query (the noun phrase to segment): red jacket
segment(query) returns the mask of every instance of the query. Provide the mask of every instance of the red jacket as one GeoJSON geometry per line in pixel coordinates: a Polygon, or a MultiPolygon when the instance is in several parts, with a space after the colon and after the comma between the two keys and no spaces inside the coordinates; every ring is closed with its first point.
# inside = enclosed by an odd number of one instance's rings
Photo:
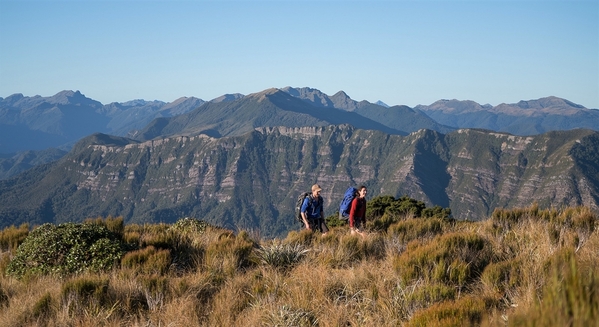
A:
{"type": "Polygon", "coordinates": [[[352,200],[350,211],[349,219],[350,227],[353,227],[355,219],[360,219],[360,220],[363,226],[366,222],[365,213],[366,215],[366,199],[357,197],[352,200]]]}

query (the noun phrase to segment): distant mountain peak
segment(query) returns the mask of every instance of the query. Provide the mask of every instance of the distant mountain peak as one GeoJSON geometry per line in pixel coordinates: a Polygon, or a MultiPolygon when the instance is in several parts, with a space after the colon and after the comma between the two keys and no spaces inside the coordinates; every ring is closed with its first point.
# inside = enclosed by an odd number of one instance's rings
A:
{"type": "Polygon", "coordinates": [[[171,105],[176,105],[189,101],[196,101],[200,100],[201,102],[201,99],[194,97],[181,97],[168,104],[171,105]]]}
{"type": "Polygon", "coordinates": [[[140,107],[148,105],[152,105],[161,106],[166,104],[166,102],[158,100],[154,100],[150,101],[142,99],[133,99],[135,100],[130,100],[126,102],[120,103],[122,105],[128,107],[140,107]]]}
{"type": "Polygon", "coordinates": [[[59,104],[63,105],[70,104],[82,104],[91,106],[96,107],[101,107],[102,105],[101,103],[92,99],[88,98],[79,91],[65,90],[59,92],[51,97],[47,98],[47,102],[53,104],[59,104]]]}
{"type": "Polygon", "coordinates": [[[307,87],[295,88],[290,87],[286,87],[281,89],[283,91],[296,98],[298,98],[317,106],[329,107],[334,106],[330,99],[329,96],[317,89],[307,87]]]}
{"type": "Polygon", "coordinates": [[[350,98],[347,94],[347,93],[342,90],[339,91],[332,96],[332,97],[343,98],[350,98]]]}
{"type": "Polygon", "coordinates": [[[576,104],[567,100],[554,96],[550,96],[534,100],[526,100],[528,101],[521,100],[515,105],[523,109],[542,109],[559,106],[565,106],[574,108],[579,109],[586,109],[584,106],[576,104]]]}
{"type": "Polygon", "coordinates": [[[377,105],[382,106],[387,108],[391,107],[384,102],[380,100],[379,100],[374,103],[377,105]]]}
{"type": "Polygon", "coordinates": [[[356,101],[355,101],[350,97],[343,91],[339,91],[332,96],[330,98],[333,103],[335,108],[341,108],[349,111],[353,111],[357,109],[358,106],[356,101]]]}
{"type": "Polygon", "coordinates": [[[23,95],[22,93],[15,93],[5,98],[3,101],[4,102],[9,105],[12,105],[25,97],[23,95]]]}
{"type": "Polygon", "coordinates": [[[276,88],[269,88],[262,91],[254,93],[249,94],[248,96],[254,96],[271,95],[281,91],[280,89],[276,88]]]}
{"type": "Polygon", "coordinates": [[[268,96],[270,96],[274,95],[278,93],[287,93],[277,88],[270,88],[260,92],[254,93],[247,95],[248,98],[255,98],[259,100],[257,101],[261,101],[263,100],[268,96]]]}
{"type": "MultiPolygon", "coordinates": [[[[65,104],[69,102],[69,99],[75,96],[76,94],[75,92],[71,90],[64,90],[60,92],[59,92],[53,96],[48,99],[48,102],[53,103],[65,104]]],[[[81,94],[78,90],[77,93],[79,95],[82,95],[81,94]]]]}
{"type": "Polygon", "coordinates": [[[161,107],[160,111],[170,111],[170,115],[178,115],[192,110],[200,106],[207,101],[194,97],[181,97],[170,103],[168,103],[161,107]]]}
{"type": "Polygon", "coordinates": [[[246,96],[245,95],[238,93],[234,93],[232,94],[225,94],[216,98],[213,99],[209,102],[217,103],[224,102],[228,102],[237,100],[242,98],[246,96]]]}

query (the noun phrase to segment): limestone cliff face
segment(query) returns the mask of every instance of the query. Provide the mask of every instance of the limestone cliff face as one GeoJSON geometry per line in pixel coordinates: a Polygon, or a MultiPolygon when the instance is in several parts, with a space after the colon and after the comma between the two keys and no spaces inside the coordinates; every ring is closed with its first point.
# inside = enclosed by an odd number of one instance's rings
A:
{"type": "Polygon", "coordinates": [[[343,193],[349,185],[368,185],[370,198],[378,195],[409,196],[433,205],[451,208],[455,218],[477,220],[487,218],[495,207],[526,207],[536,200],[541,206],[584,205],[599,210],[599,175],[598,171],[599,133],[581,130],[524,137],[478,130],[461,130],[444,135],[430,130],[420,130],[407,136],[391,135],[376,131],[358,130],[346,125],[320,127],[262,127],[242,136],[216,139],[203,135],[178,137],[142,142],[98,135],[85,139],[59,162],[33,171],[18,178],[0,183],[0,212],[5,226],[26,221],[76,221],[91,217],[112,215],[125,217],[127,222],[172,222],[184,216],[192,216],[234,229],[259,230],[264,237],[280,236],[299,226],[292,219],[295,197],[315,183],[322,185],[327,215],[335,214],[343,193]]]}

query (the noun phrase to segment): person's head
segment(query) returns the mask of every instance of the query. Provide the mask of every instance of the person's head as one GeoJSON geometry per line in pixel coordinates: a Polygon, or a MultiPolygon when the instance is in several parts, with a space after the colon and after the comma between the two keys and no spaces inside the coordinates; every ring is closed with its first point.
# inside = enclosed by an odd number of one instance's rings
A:
{"type": "Polygon", "coordinates": [[[312,195],[315,197],[320,195],[322,189],[321,188],[318,184],[314,184],[311,189],[312,191],[312,195]]]}
{"type": "Polygon", "coordinates": [[[365,197],[367,193],[367,189],[366,186],[363,185],[359,187],[358,193],[360,198],[364,198],[365,197]]]}

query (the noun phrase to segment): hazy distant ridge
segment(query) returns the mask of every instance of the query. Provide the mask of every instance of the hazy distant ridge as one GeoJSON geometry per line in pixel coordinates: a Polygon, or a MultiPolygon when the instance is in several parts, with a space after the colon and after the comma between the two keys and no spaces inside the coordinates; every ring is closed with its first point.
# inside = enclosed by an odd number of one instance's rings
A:
{"type": "Polygon", "coordinates": [[[194,97],[182,97],[169,103],[157,100],[151,101],[140,99],[119,103],[104,104],[84,96],[80,91],[62,91],[51,97],[13,95],[0,99],[0,178],[7,178],[31,166],[20,159],[8,158],[27,158],[27,162],[38,164],[54,160],[55,156],[45,155],[43,151],[53,148],[69,150],[73,144],[83,137],[97,132],[145,140],[176,135],[193,135],[201,133],[216,137],[231,135],[240,135],[259,127],[285,126],[292,127],[349,124],[359,128],[379,130],[386,133],[403,135],[425,128],[446,134],[459,128],[480,128],[511,133],[517,135],[534,135],[554,130],[568,130],[576,128],[586,128],[595,130],[599,129],[599,110],[590,110],[564,99],[550,97],[495,106],[481,105],[473,101],[441,100],[428,106],[420,105],[414,108],[401,105],[389,106],[362,101],[355,101],[342,90],[330,96],[316,89],[305,87],[301,88],[285,87],[281,89],[271,89],[247,95],[236,93],[223,95],[208,102],[194,97]],[[29,151],[26,156],[19,155],[24,151],[29,151]]]}
{"type": "Polygon", "coordinates": [[[520,135],[534,135],[556,130],[568,130],[576,128],[584,128],[598,130],[599,126],[599,110],[589,109],[564,99],[553,97],[547,97],[536,100],[522,101],[515,104],[501,104],[494,107],[487,105],[480,105],[474,101],[440,100],[428,106],[420,105],[413,108],[423,112],[441,124],[457,128],[480,128],[520,135]]]}

